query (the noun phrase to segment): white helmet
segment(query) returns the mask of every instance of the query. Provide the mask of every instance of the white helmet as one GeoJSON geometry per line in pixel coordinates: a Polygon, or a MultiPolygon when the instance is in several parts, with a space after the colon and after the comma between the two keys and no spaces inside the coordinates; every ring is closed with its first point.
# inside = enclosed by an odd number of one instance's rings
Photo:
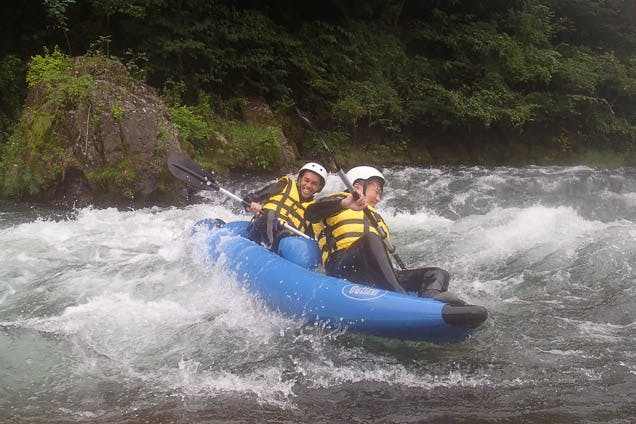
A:
{"type": "Polygon", "coordinates": [[[375,177],[381,179],[382,185],[386,184],[385,183],[385,179],[381,172],[375,168],[368,166],[359,166],[353,168],[347,172],[346,177],[350,181],[352,185],[358,180],[362,180],[366,181],[371,178],[375,177]]]}
{"type": "Polygon", "coordinates": [[[324,188],[328,174],[325,168],[319,164],[314,162],[309,162],[304,165],[299,169],[298,174],[298,178],[300,179],[305,171],[311,171],[315,173],[320,176],[321,180],[321,185],[317,192],[320,192],[324,188]]]}

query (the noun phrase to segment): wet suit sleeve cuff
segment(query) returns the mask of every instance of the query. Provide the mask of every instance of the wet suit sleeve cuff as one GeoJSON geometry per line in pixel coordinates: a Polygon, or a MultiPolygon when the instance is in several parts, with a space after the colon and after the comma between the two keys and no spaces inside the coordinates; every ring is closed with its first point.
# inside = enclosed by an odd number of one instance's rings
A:
{"type": "MultiPolygon", "coordinates": [[[[284,181],[279,181],[268,185],[256,191],[250,193],[243,198],[249,204],[253,202],[261,202],[265,200],[271,196],[278,193],[282,191],[285,185],[284,181]]],[[[249,211],[249,206],[245,208],[249,211]]]]}

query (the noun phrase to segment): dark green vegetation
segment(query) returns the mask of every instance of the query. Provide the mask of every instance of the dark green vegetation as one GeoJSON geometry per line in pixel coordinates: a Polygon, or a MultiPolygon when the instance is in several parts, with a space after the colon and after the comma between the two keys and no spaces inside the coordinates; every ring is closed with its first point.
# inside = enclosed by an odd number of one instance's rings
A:
{"type": "MultiPolygon", "coordinates": [[[[304,157],[321,159],[323,153],[316,134],[306,133],[295,115],[295,106],[308,113],[345,164],[370,160],[377,163],[456,164],[586,163],[610,167],[636,162],[636,3],[628,0],[570,0],[330,1],[90,0],[4,1],[0,42],[0,175],[12,172],[12,151],[21,143],[50,143],[50,158],[57,157],[55,143],[37,130],[45,127],[46,114],[33,112],[31,127],[20,118],[30,78],[46,76],[52,65],[51,54],[57,46],[66,57],[94,54],[117,58],[138,78],[157,88],[172,110],[175,124],[180,128],[182,147],[203,163],[214,164],[221,153],[246,169],[276,169],[281,159],[271,154],[281,142],[274,128],[256,129],[241,122],[246,100],[261,97],[272,107],[276,121],[304,157]]],[[[91,81],[78,76],[57,83],[58,102],[70,102],[90,86],[91,81]]],[[[46,175],[25,175],[24,185],[35,184],[46,175]]],[[[39,157],[42,162],[55,167],[48,157],[39,157]]]]}

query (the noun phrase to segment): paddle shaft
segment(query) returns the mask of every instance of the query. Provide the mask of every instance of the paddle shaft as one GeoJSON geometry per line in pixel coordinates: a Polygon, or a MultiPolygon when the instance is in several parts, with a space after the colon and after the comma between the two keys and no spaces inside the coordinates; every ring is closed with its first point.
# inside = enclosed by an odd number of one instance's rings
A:
{"type": "MultiPolygon", "coordinates": [[[[364,208],[364,214],[378,232],[387,250],[395,260],[402,270],[407,270],[406,266],[398,254],[395,248],[388,239],[388,236],[379,224],[379,223],[373,214],[368,208],[364,208]]],[[[333,169],[356,200],[360,199],[360,195],[339,165],[334,155],[325,140],[320,136],[320,140],[328,154],[330,163],[333,169]]],[[[317,132],[317,131],[309,119],[302,114],[299,109],[296,109],[299,116],[313,131],[317,132]]],[[[398,285],[398,287],[394,287],[398,292],[405,293],[404,289],[398,285]]]]}
{"type": "MultiPolygon", "coordinates": [[[[183,156],[177,155],[171,155],[168,159],[168,165],[169,169],[174,176],[183,181],[194,186],[202,189],[219,191],[226,196],[240,203],[245,207],[249,207],[250,203],[238,196],[219,186],[213,178],[211,174],[203,169],[199,164],[183,156]]],[[[285,229],[299,236],[308,239],[312,239],[308,235],[293,227],[286,223],[279,220],[285,229]]]]}
{"type": "Polygon", "coordinates": [[[236,195],[220,187],[219,190],[220,192],[228,197],[229,197],[240,203],[244,206],[248,207],[250,206],[249,202],[248,202],[236,195]]]}

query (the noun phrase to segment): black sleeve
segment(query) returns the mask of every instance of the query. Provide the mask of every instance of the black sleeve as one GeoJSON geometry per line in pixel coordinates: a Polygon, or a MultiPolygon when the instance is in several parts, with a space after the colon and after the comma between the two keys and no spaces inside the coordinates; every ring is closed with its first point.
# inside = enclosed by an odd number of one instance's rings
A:
{"type": "Polygon", "coordinates": [[[345,197],[340,195],[336,196],[331,196],[320,199],[308,206],[305,213],[305,218],[310,222],[317,222],[323,219],[341,212],[343,209],[341,202],[345,197]]]}
{"type": "MultiPolygon", "coordinates": [[[[243,198],[248,204],[252,202],[261,202],[273,195],[281,192],[285,186],[285,181],[279,181],[268,185],[256,191],[250,193],[243,198]]],[[[245,208],[249,211],[249,206],[245,208]]]]}

